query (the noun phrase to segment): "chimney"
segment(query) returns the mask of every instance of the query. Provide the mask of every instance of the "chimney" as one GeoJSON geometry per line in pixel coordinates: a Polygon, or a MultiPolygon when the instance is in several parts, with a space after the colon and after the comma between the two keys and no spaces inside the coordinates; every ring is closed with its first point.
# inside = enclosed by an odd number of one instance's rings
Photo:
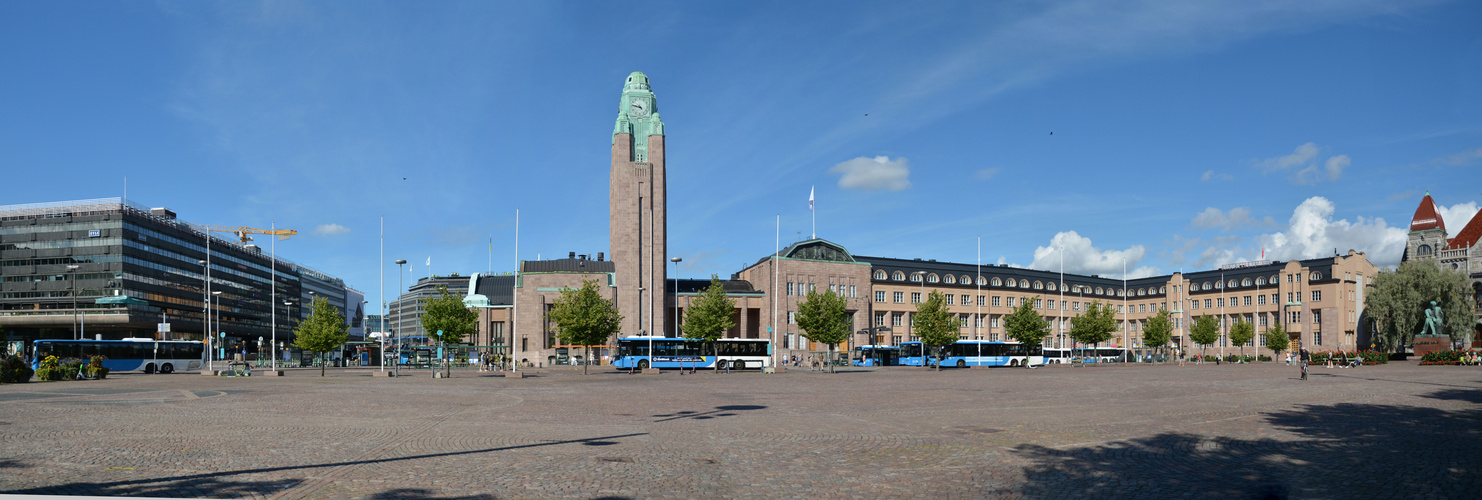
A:
{"type": "Polygon", "coordinates": [[[598,251],[596,261],[600,262],[604,261],[604,252],[599,252],[598,251]]]}
{"type": "Polygon", "coordinates": [[[569,259],[574,259],[576,258],[576,254],[573,250],[572,252],[569,252],[569,259]]]}

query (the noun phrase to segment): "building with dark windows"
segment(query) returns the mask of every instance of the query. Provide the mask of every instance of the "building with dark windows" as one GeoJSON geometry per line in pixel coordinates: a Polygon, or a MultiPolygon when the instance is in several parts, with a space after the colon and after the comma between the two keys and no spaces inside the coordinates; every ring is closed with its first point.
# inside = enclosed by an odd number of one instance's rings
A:
{"type": "Polygon", "coordinates": [[[363,298],[340,279],[279,257],[275,259],[257,246],[197,229],[166,208],[148,208],[119,197],[91,200],[0,206],[0,325],[13,340],[86,337],[93,338],[160,337],[174,339],[200,339],[206,331],[225,332],[228,348],[244,343],[255,351],[258,338],[271,339],[276,318],[276,339],[290,343],[294,326],[310,311],[304,306],[316,296],[322,296],[346,313],[355,337],[362,332],[356,314],[363,298]],[[210,295],[207,291],[207,266],[201,263],[209,260],[210,295]],[[213,326],[204,325],[208,306],[213,326]],[[276,289],[271,285],[276,267],[276,289]]]}
{"type": "Polygon", "coordinates": [[[436,276],[420,278],[395,300],[390,303],[387,312],[387,325],[390,329],[389,333],[403,344],[418,345],[427,345],[426,333],[421,324],[421,317],[424,310],[423,300],[438,297],[440,287],[447,287],[449,293],[458,296],[465,296],[469,289],[471,277],[459,276],[456,273],[450,276],[436,276]]]}

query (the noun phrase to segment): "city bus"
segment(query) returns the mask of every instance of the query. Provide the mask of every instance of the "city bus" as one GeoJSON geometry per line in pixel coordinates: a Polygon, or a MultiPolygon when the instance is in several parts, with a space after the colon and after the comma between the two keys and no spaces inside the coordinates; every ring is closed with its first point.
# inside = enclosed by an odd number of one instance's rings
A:
{"type": "Polygon", "coordinates": [[[1103,347],[1099,348],[1058,348],[1044,349],[1044,356],[1047,363],[1056,363],[1067,364],[1075,362],[1092,363],[1105,363],[1124,362],[1129,354],[1126,349],[1117,347],[1103,347]]]}
{"type": "Polygon", "coordinates": [[[666,368],[714,368],[727,369],[760,368],[771,366],[770,355],[770,343],[763,339],[720,339],[714,343],[718,352],[713,351],[710,343],[681,338],[641,337],[626,337],[618,339],[617,351],[612,365],[617,368],[629,369],[666,368]],[[648,352],[652,343],[653,355],[648,352]]]}
{"type": "Polygon", "coordinates": [[[877,345],[856,346],[852,351],[851,360],[852,366],[899,366],[900,348],[895,346],[877,345]]]}
{"type": "Polygon", "coordinates": [[[144,338],[128,338],[123,340],[81,340],[47,339],[33,341],[33,370],[40,369],[40,362],[48,356],[55,356],[63,360],[70,359],[88,360],[93,356],[100,355],[106,357],[102,364],[112,372],[172,373],[177,370],[200,370],[205,362],[205,351],[203,341],[160,341],[144,338]]]}
{"type": "MultiPolygon", "coordinates": [[[[1039,345],[1027,350],[1022,343],[963,340],[944,347],[940,355],[942,366],[966,367],[971,366],[1042,366],[1045,362],[1045,357],[1039,345]]],[[[921,341],[910,341],[901,343],[901,366],[929,366],[937,361],[922,355],[923,347],[921,341]]],[[[935,353],[925,353],[934,358],[935,353]]]]}

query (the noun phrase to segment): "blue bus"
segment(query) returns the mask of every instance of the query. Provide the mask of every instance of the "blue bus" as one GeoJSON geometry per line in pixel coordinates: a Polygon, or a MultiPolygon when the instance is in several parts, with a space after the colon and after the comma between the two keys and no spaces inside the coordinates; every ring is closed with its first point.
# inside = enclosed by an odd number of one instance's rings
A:
{"type": "Polygon", "coordinates": [[[55,356],[63,360],[74,359],[86,361],[93,356],[104,356],[103,366],[114,372],[172,373],[177,370],[199,370],[203,367],[205,352],[203,341],[160,341],[144,338],[130,338],[122,340],[81,340],[47,339],[33,341],[33,351],[32,369],[40,369],[40,362],[48,356],[55,356]]]}
{"type": "Polygon", "coordinates": [[[710,343],[681,338],[655,337],[624,337],[618,339],[617,350],[612,365],[617,368],[636,369],[659,368],[716,368],[725,369],[760,368],[771,366],[770,355],[770,342],[764,339],[720,339],[714,343],[715,351],[710,343]],[[650,356],[650,344],[654,352],[650,356]]]}
{"type": "MultiPolygon", "coordinates": [[[[1022,343],[963,340],[944,347],[940,353],[942,366],[968,367],[973,366],[1040,366],[1044,364],[1044,356],[1039,345],[1027,350],[1022,343]]],[[[925,353],[931,356],[923,356],[923,344],[919,341],[909,341],[901,343],[901,365],[910,366],[930,366],[936,364],[935,353],[925,353]]]]}
{"type": "Polygon", "coordinates": [[[895,346],[879,345],[856,346],[852,351],[851,360],[852,366],[898,366],[901,349],[895,346]]]}

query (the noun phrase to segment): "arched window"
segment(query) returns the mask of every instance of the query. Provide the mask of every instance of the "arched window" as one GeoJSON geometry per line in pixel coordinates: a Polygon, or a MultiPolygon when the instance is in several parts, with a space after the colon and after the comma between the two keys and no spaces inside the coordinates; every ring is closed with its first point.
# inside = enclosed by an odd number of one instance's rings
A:
{"type": "Polygon", "coordinates": [[[939,279],[938,275],[934,274],[928,274],[927,277],[927,282],[932,283],[938,283],[939,279]]]}
{"type": "Polygon", "coordinates": [[[1121,297],[1125,295],[1125,290],[1123,289],[1117,289],[1115,294],[1119,297],[1121,297]]]}
{"type": "Polygon", "coordinates": [[[1237,286],[1235,280],[1232,279],[1228,281],[1227,286],[1230,288],[1234,288],[1237,286]]]}
{"type": "Polygon", "coordinates": [[[943,281],[944,283],[949,284],[955,284],[955,277],[949,274],[944,276],[943,281]]]}
{"type": "Polygon", "coordinates": [[[1166,294],[1166,285],[1164,286],[1160,286],[1158,294],[1166,294]]]}
{"type": "Polygon", "coordinates": [[[1258,277],[1255,282],[1256,286],[1261,286],[1266,284],[1266,280],[1265,277],[1258,277]]]}
{"type": "Polygon", "coordinates": [[[1097,286],[1095,293],[1099,295],[1104,294],[1103,289],[1104,288],[1098,287],[1097,286]]]}
{"type": "Polygon", "coordinates": [[[964,284],[968,284],[972,283],[972,279],[968,276],[966,275],[962,275],[959,279],[958,283],[964,284]]]}
{"type": "Polygon", "coordinates": [[[1012,278],[1008,278],[1006,282],[1006,286],[1009,287],[1016,287],[1017,285],[1016,280],[1012,278]]]}
{"type": "Polygon", "coordinates": [[[1051,282],[1047,284],[1047,290],[1050,291],[1056,291],[1057,287],[1056,283],[1052,282],[1051,282]]]}
{"type": "Polygon", "coordinates": [[[977,284],[980,285],[986,285],[987,281],[985,277],[979,276],[977,279],[977,284]]]}
{"type": "Polygon", "coordinates": [[[1213,288],[1212,284],[1208,282],[1204,282],[1202,285],[1202,289],[1205,290],[1212,290],[1213,288]]]}
{"type": "Polygon", "coordinates": [[[1043,283],[1039,281],[1035,281],[1033,284],[1033,288],[1037,290],[1043,290],[1044,288],[1043,283]]]}
{"type": "Polygon", "coordinates": [[[1323,275],[1319,272],[1312,272],[1310,277],[1310,281],[1319,281],[1323,279],[1323,275]]]}
{"type": "Polygon", "coordinates": [[[1002,283],[999,277],[993,277],[991,283],[992,286],[1002,286],[1002,283]]]}
{"type": "Polygon", "coordinates": [[[1269,278],[1268,283],[1274,286],[1279,284],[1279,280],[1277,275],[1274,275],[1269,278]]]}
{"type": "Polygon", "coordinates": [[[1244,278],[1241,283],[1241,286],[1250,286],[1251,282],[1250,278],[1244,278]]]}
{"type": "Polygon", "coordinates": [[[882,270],[876,270],[874,274],[874,280],[887,280],[887,273],[882,270]]]}
{"type": "Polygon", "coordinates": [[[910,281],[915,282],[921,282],[923,278],[922,279],[922,274],[912,273],[909,277],[910,281]]]}
{"type": "Polygon", "coordinates": [[[1222,289],[1223,287],[1223,283],[1221,282],[1215,282],[1214,285],[1215,285],[1215,289],[1222,289]]]}
{"type": "Polygon", "coordinates": [[[1146,289],[1139,288],[1137,292],[1138,297],[1139,296],[1145,296],[1147,293],[1146,289]]]}
{"type": "Polygon", "coordinates": [[[1423,244],[1417,248],[1417,253],[1422,256],[1431,254],[1432,250],[1431,246],[1423,244]]]}
{"type": "Polygon", "coordinates": [[[1019,285],[1021,289],[1026,289],[1030,288],[1030,284],[1029,280],[1025,279],[1022,279],[1019,281],[1019,285]]]}
{"type": "Polygon", "coordinates": [[[906,275],[901,271],[896,271],[893,275],[893,280],[898,281],[903,281],[906,279],[906,275]]]}

